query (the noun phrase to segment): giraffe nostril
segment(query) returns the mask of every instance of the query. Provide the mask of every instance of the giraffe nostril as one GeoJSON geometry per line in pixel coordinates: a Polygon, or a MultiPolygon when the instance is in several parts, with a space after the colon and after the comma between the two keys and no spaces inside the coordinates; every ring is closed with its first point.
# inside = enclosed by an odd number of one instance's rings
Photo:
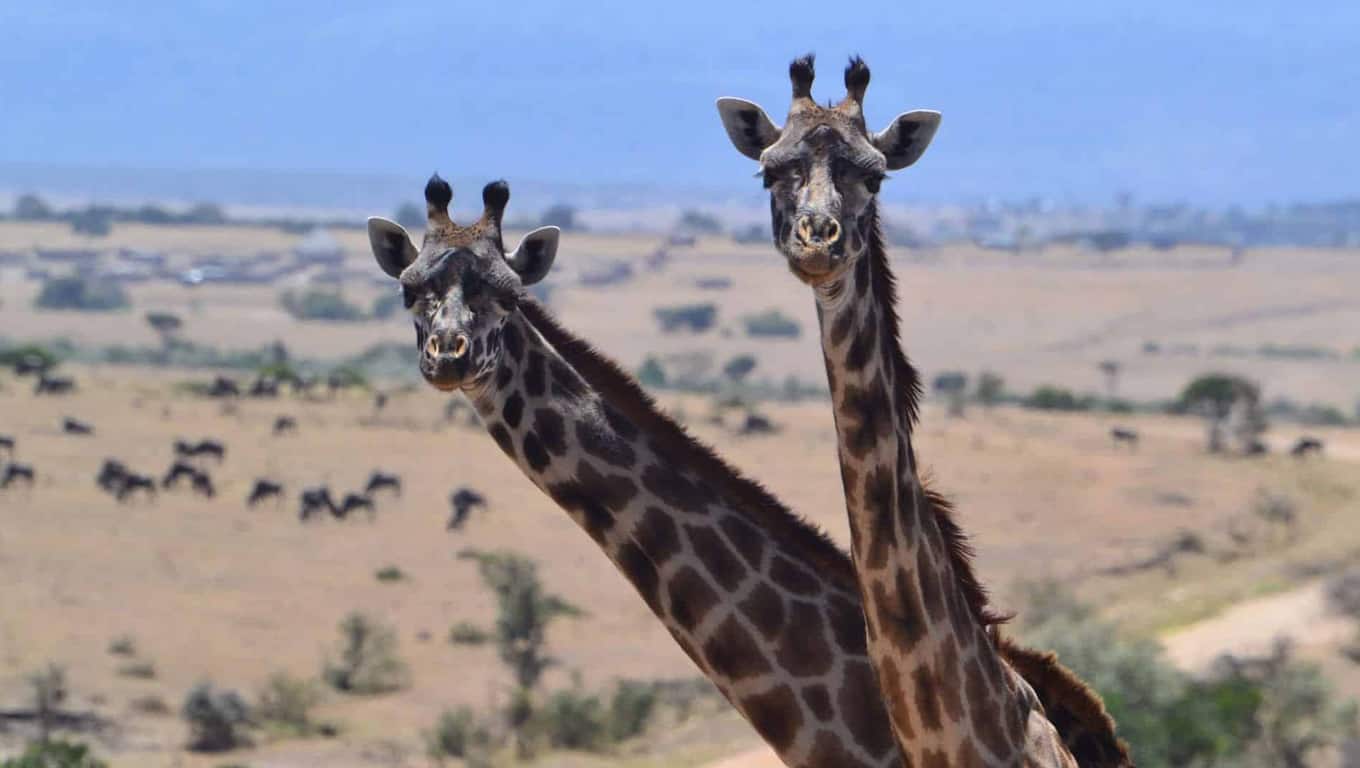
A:
{"type": "Polygon", "coordinates": [[[440,351],[440,345],[437,336],[431,335],[426,342],[425,347],[425,351],[428,356],[433,358],[438,356],[440,351]]]}
{"type": "Polygon", "coordinates": [[[834,243],[840,239],[841,233],[841,227],[835,219],[831,219],[828,224],[826,229],[827,233],[826,238],[827,242],[834,243]]]}
{"type": "Polygon", "coordinates": [[[469,344],[468,338],[462,334],[457,334],[454,339],[453,346],[451,350],[451,354],[455,359],[463,357],[467,352],[469,344]]]}
{"type": "Polygon", "coordinates": [[[811,218],[807,216],[801,216],[797,222],[797,235],[800,242],[807,243],[813,240],[811,222],[811,218]]]}

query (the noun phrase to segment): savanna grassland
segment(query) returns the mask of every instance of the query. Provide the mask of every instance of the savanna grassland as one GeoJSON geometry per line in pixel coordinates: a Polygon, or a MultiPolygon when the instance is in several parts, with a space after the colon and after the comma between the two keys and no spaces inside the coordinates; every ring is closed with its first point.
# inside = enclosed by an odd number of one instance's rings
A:
{"type": "MultiPolygon", "coordinates": [[[[16,459],[34,466],[36,483],[0,493],[0,709],[24,706],[26,675],[51,661],[65,667],[74,709],[96,712],[117,725],[94,744],[116,766],[426,765],[421,735],[449,705],[503,706],[508,678],[492,648],[450,644],[456,622],[492,623],[494,600],[460,549],[510,550],[537,561],[543,583],[587,613],[553,623],[547,688],[606,686],[616,679],[692,679],[696,671],[592,542],[508,462],[477,425],[444,415],[448,397],[405,380],[374,379],[370,389],[268,399],[210,399],[183,385],[210,380],[219,371],[98,364],[85,360],[60,367],[78,386],[69,396],[36,396],[30,379],[0,372],[0,433],[16,437],[16,459]],[[188,751],[178,710],[187,690],[203,679],[250,694],[276,672],[314,678],[337,645],[337,623],[357,609],[393,626],[410,684],[382,695],[325,694],[316,716],[339,726],[331,738],[258,738],[253,748],[207,756],[188,751]],[[120,504],[94,485],[101,463],[114,457],[138,472],[159,475],[172,463],[174,439],[223,441],[226,458],[206,463],[217,492],[211,500],[173,489],[120,504]],[[376,468],[402,476],[402,493],[376,495],[376,516],[299,523],[297,493],[308,486],[356,492],[376,468]],[[450,492],[467,485],[489,500],[458,531],[446,531],[450,492]],[[247,508],[244,501],[257,477],[284,484],[285,498],[247,508]],[[93,425],[92,436],[63,434],[67,416],[93,425]],[[296,419],[295,433],[273,434],[279,415],[296,419]],[[129,657],[155,668],[151,674],[128,674],[129,657]],[[169,713],[147,713],[146,698],[161,698],[169,713]],[[124,637],[136,648],[131,654],[109,652],[124,637]],[[391,565],[402,578],[374,578],[391,565]]],[[[1222,651],[1257,652],[1283,632],[1347,694],[1360,696],[1360,667],[1336,653],[1356,627],[1330,614],[1318,594],[1323,579],[1360,557],[1360,429],[1272,422],[1264,458],[1208,456],[1199,419],[1146,411],[1055,413],[1004,403],[951,416],[936,396],[928,401],[916,441],[936,486],[954,498],[977,547],[977,566],[1002,605],[1012,607],[1020,580],[1056,578],[1130,632],[1161,636],[1176,663],[1194,669],[1222,651]],[[1264,492],[1290,499],[1298,519],[1276,531],[1252,511],[1264,492]],[[1324,455],[1297,461],[1286,450],[1304,433],[1325,441],[1324,455]],[[1140,433],[1136,450],[1110,442],[1114,425],[1140,433]],[[1189,532],[1200,546],[1175,549],[1189,532]]],[[[997,372],[1019,396],[1045,384],[1145,403],[1173,399],[1191,377],[1215,369],[1241,374],[1261,383],[1264,399],[1325,404],[1353,416],[1360,389],[1360,254],[1346,251],[1260,250],[1235,263],[1228,251],[1206,247],[1093,255],[1073,248],[1011,255],[962,246],[896,253],[906,348],[929,380],[942,371],[997,372]],[[1104,359],[1120,362],[1115,382],[1099,370],[1104,359]]],[[[634,370],[650,355],[662,361],[755,357],[754,381],[822,381],[812,301],[768,247],[702,237],[694,247],[670,247],[659,269],[643,264],[663,244],[658,236],[568,234],[563,236],[549,302],[567,326],[634,370]],[[652,314],[655,308],[706,302],[717,308],[711,331],[662,334],[652,314]],[[802,326],[799,338],[752,338],[740,318],[775,308],[802,326]],[[582,286],[579,277],[615,259],[634,266],[632,277],[606,286],[582,286]]],[[[380,342],[412,343],[410,325],[401,317],[348,323],[299,322],[280,307],[280,291],[305,288],[305,272],[275,286],[184,285],[160,280],[127,286],[132,308],[110,313],[36,311],[39,286],[20,266],[0,264],[0,335],[11,341],[64,339],[80,349],[160,343],[143,316],[154,310],[182,318],[178,337],[229,351],[281,341],[293,356],[319,361],[347,359],[380,342]]],[[[698,435],[842,542],[847,540],[830,411],[819,396],[758,405],[777,433],[739,436],[734,412],[716,421],[713,397],[663,391],[660,400],[698,435]]],[[[701,765],[740,753],[745,766],[764,760],[755,733],[715,702],[682,723],[632,739],[607,757],[555,752],[539,760],[552,765],[701,765]]],[[[272,230],[119,226],[97,245],[162,250],[186,265],[194,256],[289,250],[298,238],[272,230]]],[[[347,254],[340,291],[363,308],[387,293],[360,230],[333,233],[347,254]]],[[[91,246],[61,225],[0,223],[0,250],[91,246]]],[[[0,730],[0,755],[18,748],[19,734],[0,730]]]]}

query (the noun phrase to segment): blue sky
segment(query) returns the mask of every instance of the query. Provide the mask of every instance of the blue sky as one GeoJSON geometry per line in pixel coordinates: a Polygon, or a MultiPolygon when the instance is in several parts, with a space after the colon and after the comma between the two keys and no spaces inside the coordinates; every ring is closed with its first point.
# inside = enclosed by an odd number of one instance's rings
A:
{"type": "Polygon", "coordinates": [[[788,102],[787,61],[809,49],[819,55],[818,97],[841,97],[840,69],[849,53],[862,53],[875,72],[866,107],[871,125],[879,128],[901,110],[932,107],[945,113],[941,130],[922,162],[884,187],[890,200],[942,202],[1039,196],[1074,202],[1107,202],[1121,189],[1143,200],[1251,204],[1355,197],[1360,176],[1360,58],[1355,53],[1360,4],[1331,0],[1303,3],[1208,0],[969,2],[572,2],[147,2],[0,3],[0,166],[15,164],[179,169],[322,170],[423,176],[435,168],[455,176],[560,183],[657,184],[747,190],[755,167],[729,147],[712,103],[718,95],[756,99],[780,122],[788,102]]]}

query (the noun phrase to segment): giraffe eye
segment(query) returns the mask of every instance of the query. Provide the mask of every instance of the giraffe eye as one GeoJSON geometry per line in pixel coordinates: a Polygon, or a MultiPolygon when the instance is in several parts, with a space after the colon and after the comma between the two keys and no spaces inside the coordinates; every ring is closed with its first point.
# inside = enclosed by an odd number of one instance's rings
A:
{"type": "Polygon", "coordinates": [[[404,307],[407,309],[411,309],[417,300],[416,292],[411,287],[403,285],[402,288],[402,296],[404,307]]]}
{"type": "Polygon", "coordinates": [[[880,190],[883,179],[883,176],[877,175],[868,177],[865,180],[865,185],[868,191],[872,194],[877,194],[880,190]]]}

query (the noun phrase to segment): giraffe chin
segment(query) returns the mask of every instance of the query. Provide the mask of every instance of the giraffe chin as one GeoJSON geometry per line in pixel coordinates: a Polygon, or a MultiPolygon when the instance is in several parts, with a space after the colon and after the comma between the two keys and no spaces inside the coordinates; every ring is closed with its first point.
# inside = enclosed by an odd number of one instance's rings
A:
{"type": "Polygon", "coordinates": [[[442,392],[453,392],[461,389],[461,382],[455,378],[440,378],[426,375],[425,380],[433,387],[442,392]]]}

